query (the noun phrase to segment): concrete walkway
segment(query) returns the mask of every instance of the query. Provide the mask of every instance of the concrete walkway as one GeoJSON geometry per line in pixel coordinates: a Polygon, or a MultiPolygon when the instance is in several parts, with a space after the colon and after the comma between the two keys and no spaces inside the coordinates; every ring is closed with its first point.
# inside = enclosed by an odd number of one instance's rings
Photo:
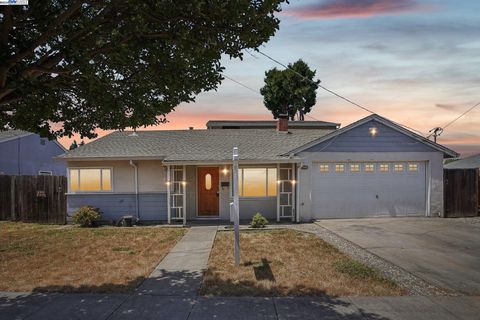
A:
{"type": "Polygon", "coordinates": [[[190,228],[185,235],[175,246],[159,264],[149,277],[136,289],[137,294],[142,294],[166,296],[196,296],[202,282],[202,275],[207,266],[210,253],[215,237],[217,230],[217,226],[196,226],[190,228]]]}
{"type": "Polygon", "coordinates": [[[417,296],[395,297],[356,297],[334,298],[323,297],[275,298],[249,297],[182,297],[147,295],[137,295],[51,294],[52,295],[38,294],[24,295],[0,293],[0,320],[32,319],[53,320],[85,319],[92,320],[127,320],[182,319],[186,320],[211,319],[245,320],[250,319],[397,319],[413,320],[422,319],[442,320],[447,319],[477,319],[480,312],[480,297],[429,297],[417,296]]]}

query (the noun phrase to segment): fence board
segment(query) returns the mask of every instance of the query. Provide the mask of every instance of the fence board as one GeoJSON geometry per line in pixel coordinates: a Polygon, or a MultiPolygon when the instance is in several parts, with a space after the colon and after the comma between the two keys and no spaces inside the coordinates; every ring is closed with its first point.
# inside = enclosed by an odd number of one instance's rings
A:
{"type": "Polygon", "coordinates": [[[62,224],[66,223],[66,197],[65,192],[67,188],[67,181],[66,177],[60,176],[12,176],[0,175],[0,220],[10,220],[28,222],[51,223],[62,224]]]}
{"type": "Polygon", "coordinates": [[[469,217],[478,216],[480,200],[479,187],[480,180],[478,169],[446,169],[444,172],[444,197],[445,217],[469,217]]]}

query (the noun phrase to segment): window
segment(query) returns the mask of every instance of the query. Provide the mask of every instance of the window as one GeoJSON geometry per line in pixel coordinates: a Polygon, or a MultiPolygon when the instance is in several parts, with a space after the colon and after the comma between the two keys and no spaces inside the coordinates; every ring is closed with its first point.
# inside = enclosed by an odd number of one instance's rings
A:
{"type": "Polygon", "coordinates": [[[412,171],[414,172],[418,171],[418,164],[414,164],[410,163],[408,166],[408,171],[412,171]]]}
{"type": "Polygon", "coordinates": [[[70,192],[93,192],[112,191],[111,180],[111,169],[105,168],[83,168],[79,169],[75,168],[69,169],[69,176],[70,192]]]}
{"type": "Polygon", "coordinates": [[[211,173],[210,175],[209,173],[205,175],[205,188],[207,191],[211,190],[212,186],[212,178],[211,173]]]}
{"type": "Polygon", "coordinates": [[[40,170],[39,172],[38,170],[38,175],[51,175],[49,176],[53,175],[52,171],[44,170],[40,170]]]}
{"type": "Polygon", "coordinates": [[[239,195],[245,197],[256,197],[277,196],[277,168],[239,168],[239,195]]]}
{"type": "Polygon", "coordinates": [[[360,172],[360,165],[358,164],[350,164],[350,172],[354,172],[355,173],[360,172]]]}
{"type": "Polygon", "coordinates": [[[327,164],[320,164],[320,172],[329,172],[329,165],[327,164]]]}
{"type": "Polygon", "coordinates": [[[367,172],[374,172],[375,170],[375,165],[373,164],[365,164],[364,167],[364,171],[367,172]]]}
{"type": "Polygon", "coordinates": [[[344,172],[345,170],[345,165],[343,164],[336,164],[335,167],[335,172],[344,172]]]}
{"type": "Polygon", "coordinates": [[[380,164],[379,167],[379,171],[382,172],[389,172],[389,164],[380,164]]]}
{"type": "Polygon", "coordinates": [[[397,172],[403,172],[404,170],[404,165],[402,164],[394,164],[394,171],[397,172]]]}

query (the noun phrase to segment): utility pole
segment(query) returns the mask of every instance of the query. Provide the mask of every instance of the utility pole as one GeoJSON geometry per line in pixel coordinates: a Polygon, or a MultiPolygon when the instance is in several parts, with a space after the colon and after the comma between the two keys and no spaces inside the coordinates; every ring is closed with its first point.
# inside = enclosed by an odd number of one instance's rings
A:
{"type": "Polygon", "coordinates": [[[233,186],[233,203],[230,204],[230,214],[233,219],[234,223],[234,249],[235,265],[238,266],[240,265],[240,245],[239,222],[239,194],[238,185],[239,155],[238,148],[234,146],[233,151],[233,158],[232,156],[233,164],[232,170],[233,176],[232,182],[233,186]]]}

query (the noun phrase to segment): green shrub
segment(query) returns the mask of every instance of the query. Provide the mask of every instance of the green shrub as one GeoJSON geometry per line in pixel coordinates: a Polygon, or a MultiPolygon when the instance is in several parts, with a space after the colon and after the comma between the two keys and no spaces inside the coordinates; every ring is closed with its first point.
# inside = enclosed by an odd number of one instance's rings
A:
{"type": "Polygon", "coordinates": [[[268,220],[259,213],[256,213],[253,217],[251,223],[251,227],[254,228],[263,228],[268,224],[268,220]]]}
{"type": "Polygon", "coordinates": [[[100,219],[101,218],[101,214],[98,208],[95,208],[91,206],[84,206],[82,207],[76,211],[72,218],[75,223],[80,225],[82,227],[92,227],[94,222],[95,221],[100,219]]]}

